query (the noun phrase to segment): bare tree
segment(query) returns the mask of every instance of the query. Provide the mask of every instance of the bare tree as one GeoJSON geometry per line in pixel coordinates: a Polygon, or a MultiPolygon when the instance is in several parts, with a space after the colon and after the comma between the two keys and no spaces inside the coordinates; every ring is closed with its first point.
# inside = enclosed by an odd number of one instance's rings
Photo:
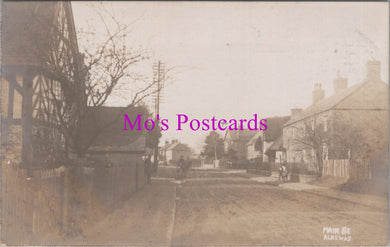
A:
{"type": "Polygon", "coordinates": [[[302,125],[298,127],[295,127],[293,131],[296,131],[295,137],[293,138],[293,142],[294,142],[303,149],[309,149],[314,150],[316,163],[315,161],[317,171],[320,178],[322,175],[323,162],[324,146],[329,142],[329,137],[324,129],[324,125],[317,120],[317,118],[313,118],[308,120],[303,121],[302,125]]]}
{"type": "Polygon", "coordinates": [[[316,117],[303,121],[302,125],[295,128],[296,134],[293,141],[303,149],[310,149],[314,150],[317,170],[320,177],[322,176],[323,160],[326,156],[330,159],[349,159],[351,166],[351,176],[362,177],[362,172],[359,167],[365,164],[376,157],[381,152],[388,149],[388,138],[384,138],[388,133],[386,122],[387,121],[386,114],[379,114],[373,110],[372,116],[359,117],[359,112],[345,111],[331,113],[324,122],[316,117]],[[325,128],[325,121],[327,126],[325,128]]]}
{"type": "Polygon", "coordinates": [[[352,113],[348,114],[334,113],[330,120],[331,130],[330,134],[332,138],[329,147],[329,152],[334,159],[343,158],[347,158],[350,160],[351,168],[351,172],[350,176],[353,178],[368,178],[368,163],[375,159],[383,152],[388,152],[388,131],[386,114],[381,114],[377,112],[372,112],[370,116],[366,116],[363,118],[356,118],[357,112],[353,118],[352,113]]]}
{"type": "MultiPolygon", "coordinates": [[[[134,84],[132,96],[127,98],[129,103],[123,110],[124,113],[127,108],[136,106],[149,96],[162,89],[156,87],[156,81],[144,75],[135,72],[133,67],[150,58],[148,51],[142,48],[129,47],[127,38],[131,33],[130,25],[121,23],[104,8],[97,11],[105,31],[104,38],[93,32],[84,32],[78,35],[83,37],[85,45],[80,53],[78,43],[72,21],[66,17],[66,9],[60,10],[59,15],[54,17],[55,24],[53,26],[53,16],[35,16],[34,27],[43,30],[51,30],[40,35],[39,39],[46,41],[38,43],[33,52],[39,60],[42,77],[42,84],[41,97],[45,99],[40,106],[40,110],[45,121],[52,123],[65,138],[67,147],[72,153],[83,155],[102,130],[108,127],[123,116],[120,114],[110,122],[96,129],[95,133],[86,140],[82,141],[83,121],[92,114],[92,110],[104,105],[120,83],[134,84]]],[[[162,80],[169,80],[169,73],[166,73],[162,80]]]]}

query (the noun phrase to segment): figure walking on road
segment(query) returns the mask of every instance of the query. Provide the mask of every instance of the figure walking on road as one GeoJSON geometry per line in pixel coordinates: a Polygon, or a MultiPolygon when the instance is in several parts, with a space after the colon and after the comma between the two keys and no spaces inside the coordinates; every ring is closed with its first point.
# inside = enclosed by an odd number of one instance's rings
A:
{"type": "Polygon", "coordinates": [[[184,176],[185,165],[185,161],[183,155],[182,155],[178,161],[177,173],[177,177],[178,179],[182,179],[184,176]]]}
{"type": "Polygon", "coordinates": [[[188,171],[189,170],[190,170],[192,166],[192,162],[190,158],[188,156],[187,159],[185,163],[184,175],[185,179],[188,171]]]}

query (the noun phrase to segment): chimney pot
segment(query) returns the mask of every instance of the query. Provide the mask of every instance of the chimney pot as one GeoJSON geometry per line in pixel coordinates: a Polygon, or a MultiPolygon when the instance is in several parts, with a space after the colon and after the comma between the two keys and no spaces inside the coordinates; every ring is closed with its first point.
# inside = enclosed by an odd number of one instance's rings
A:
{"type": "Polygon", "coordinates": [[[323,99],[324,99],[324,95],[325,93],[323,89],[322,90],[322,86],[321,83],[315,83],[314,85],[314,89],[312,93],[313,99],[313,104],[315,104],[323,99]]]}
{"type": "Polygon", "coordinates": [[[291,119],[293,119],[297,118],[302,114],[303,110],[302,108],[292,108],[291,111],[291,119]]]}
{"type": "Polygon", "coordinates": [[[333,83],[334,91],[334,95],[338,94],[339,93],[348,88],[348,79],[340,76],[340,72],[339,70],[336,78],[335,78],[333,83]]]}

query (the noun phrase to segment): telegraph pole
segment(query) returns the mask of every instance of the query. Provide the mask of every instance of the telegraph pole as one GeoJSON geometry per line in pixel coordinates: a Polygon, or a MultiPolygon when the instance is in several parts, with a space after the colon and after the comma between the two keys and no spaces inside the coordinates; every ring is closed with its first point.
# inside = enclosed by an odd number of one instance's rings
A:
{"type": "Polygon", "coordinates": [[[165,64],[160,61],[154,63],[153,68],[154,77],[154,81],[156,84],[155,106],[155,110],[156,118],[158,113],[159,115],[159,109],[162,96],[161,90],[163,87],[163,80],[165,73],[165,64]]]}
{"type": "MultiPolygon", "coordinates": [[[[154,78],[154,82],[155,82],[157,86],[155,98],[155,116],[156,122],[159,126],[159,120],[157,117],[159,114],[160,103],[162,96],[161,90],[163,87],[163,81],[165,70],[165,64],[163,63],[159,60],[158,62],[154,63],[153,68],[154,78]]],[[[157,169],[158,157],[159,153],[158,146],[158,141],[154,149],[154,163],[157,169]]]]}

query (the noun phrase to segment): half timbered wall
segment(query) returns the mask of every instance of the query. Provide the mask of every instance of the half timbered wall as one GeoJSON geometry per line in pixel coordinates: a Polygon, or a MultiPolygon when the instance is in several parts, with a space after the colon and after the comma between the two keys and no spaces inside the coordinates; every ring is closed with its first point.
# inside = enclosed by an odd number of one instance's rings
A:
{"type": "MultiPolygon", "coordinates": [[[[1,154],[2,162],[21,164],[28,166],[34,163],[49,163],[64,155],[65,149],[65,140],[59,129],[55,105],[62,96],[61,86],[59,82],[44,77],[38,62],[31,65],[31,59],[21,59],[19,54],[8,53],[6,58],[2,57],[1,90],[1,154]],[[57,100],[54,100],[53,91],[57,100]]],[[[69,70],[74,60],[72,56],[78,51],[70,2],[43,3],[52,5],[55,12],[52,20],[53,30],[63,32],[50,43],[54,46],[48,48],[52,59],[64,70],[69,70]]],[[[27,2],[6,3],[12,5],[8,8],[19,14],[28,9],[27,2]]],[[[31,56],[34,44],[29,40],[30,47],[22,51],[22,55],[31,56]]],[[[3,39],[2,48],[9,46],[14,40],[3,39]]],[[[20,38],[31,39],[32,35],[20,33],[20,38]]],[[[33,8],[40,9],[36,2],[33,8]]],[[[19,31],[25,31],[22,24],[19,31]]],[[[10,14],[7,18],[17,18],[10,14]]],[[[11,34],[18,39],[19,35],[11,34]]],[[[37,11],[37,19],[41,12],[37,11]]],[[[50,34],[42,37],[51,37],[50,34]]],[[[35,35],[39,37],[40,33],[35,35]]]]}

